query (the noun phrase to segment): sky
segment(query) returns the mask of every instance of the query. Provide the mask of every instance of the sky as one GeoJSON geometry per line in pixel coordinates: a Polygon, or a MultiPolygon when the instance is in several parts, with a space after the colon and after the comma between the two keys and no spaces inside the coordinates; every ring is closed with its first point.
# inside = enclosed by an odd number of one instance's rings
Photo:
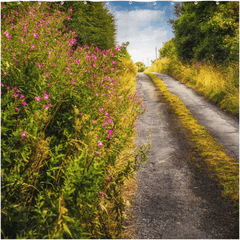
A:
{"type": "MultiPolygon", "coordinates": [[[[156,46],[157,48],[157,57],[159,57],[159,52],[158,50],[162,48],[165,42],[169,41],[174,35],[172,25],[168,23],[169,19],[178,19],[174,14],[174,4],[170,1],[156,1],[154,6],[153,2],[136,2],[132,1],[132,4],[129,4],[129,1],[110,1],[105,5],[114,16],[115,18],[115,23],[117,27],[117,33],[116,38],[117,44],[121,46],[124,41],[124,43],[128,42],[130,43],[127,49],[134,63],[138,62],[138,61],[142,62],[147,66],[151,66],[151,60],[156,60],[156,46]]],[[[181,3],[180,1],[177,3],[181,3]]]]}

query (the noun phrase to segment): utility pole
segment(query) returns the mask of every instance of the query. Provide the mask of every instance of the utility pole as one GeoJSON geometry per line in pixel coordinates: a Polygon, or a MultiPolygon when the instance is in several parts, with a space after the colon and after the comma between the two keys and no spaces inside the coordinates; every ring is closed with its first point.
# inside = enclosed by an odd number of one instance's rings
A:
{"type": "Polygon", "coordinates": [[[157,47],[155,47],[156,53],[156,61],[157,59],[157,47]]]}

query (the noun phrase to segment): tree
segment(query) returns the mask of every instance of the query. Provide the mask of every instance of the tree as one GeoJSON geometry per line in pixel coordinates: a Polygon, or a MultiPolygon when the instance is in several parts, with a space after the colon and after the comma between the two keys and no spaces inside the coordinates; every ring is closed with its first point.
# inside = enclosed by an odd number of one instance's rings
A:
{"type": "Polygon", "coordinates": [[[71,8],[73,13],[71,16],[70,20],[65,22],[66,27],[73,30],[77,33],[77,43],[82,46],[87,45],[95,44],[98,48],[102,49],[108,49],[114,47],[116,43],[116,30],[115,19],[113,15],[107,10],[101,2],[88,2],[85,5],[83,1],[65,1],[61,8],[62,10],[66,11],[71,8]]]}
{"type": "MultiPolygon", "coordinates": [[[[176,3],[174,6],[175,10],[174,11],[174,15],[179,18],[182,16],[182,7],[180,3],[176,3]]],[[[167,22],[171,24],[172,24],[173,32],[174,34],[175,32],[175,28],[174,23],[177,21],[173,19],[171,19],[167,22]]]]}
{"type": "Polygon", "coordinates": [[[134,64],[138,67],[138,72],[144,72],[146,68],[144,63],[140,62],[138,62],[134,64]]]}
{"type": "Polygon", "coordinates": [[[186,59],[190,59],[194,58],[198,61],[205,60],[209,60],[213,62],[224,63],[230,60],[237,60],[239,55],[238,53],[239,49],[238,43],[239,29],[238,31],[239,23],[239,2],[222,2],[218,5],[214,2],[207,2],[198,2],[197,6],[193,2],[186,3],[181,8],[181,17],[175,21],[173,25],[175,29],[175,43],[177,55],[186,59]]]}

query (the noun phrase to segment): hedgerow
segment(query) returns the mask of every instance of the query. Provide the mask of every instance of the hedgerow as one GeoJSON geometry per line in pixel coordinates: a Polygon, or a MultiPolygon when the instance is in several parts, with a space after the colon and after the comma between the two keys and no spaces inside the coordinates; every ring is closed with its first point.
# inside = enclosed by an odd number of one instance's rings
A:
{"type": "Polygon", "coordinates": [[[76,33],[64,26],[63,22],[70,19],[72,12],[71,8],[66,12],[62,12],[56,9],[50,11],[50,7],[47,2],[40,5],[33,1],[29,8],[21,8],[13,13],[5,12],[5,6],[2,2],[1,55],[1,157],[1,215],[2,223],[1,232],[3,238],[115,238],[121,234],[124,208],[124,203],[121,193],[121,186],[126,178],[130,178],[139,166],[139,162],[146,161],[149,145],[143,144],[138,150],[134,140],[136,136],[136,119],[144,112],[141,101],[136,93],[129,89],[126,78],[122,80],[124,72],[124,67],[120,59],[120,47],[103,50],[94,45],[90,46],[77,46],[76,41],[76,33]]]}

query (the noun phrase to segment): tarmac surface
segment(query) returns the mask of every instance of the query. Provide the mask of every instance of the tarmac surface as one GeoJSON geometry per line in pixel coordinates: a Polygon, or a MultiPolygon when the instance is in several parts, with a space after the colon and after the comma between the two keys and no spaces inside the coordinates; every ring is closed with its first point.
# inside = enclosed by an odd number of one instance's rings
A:
{"type": "MultiPolygon", "coordinates": [[[[150,129],[151,133],[150,142],[152,146],[148,158],[147,162],[142,164],[140,169],[137,174],[138,188],[134,196],[131,219],[135,224],[135,234],[138,239],[152,238],[153,239],[239,239],[239,227],[238,212],[231,202],[221,196],[221,192],[222,188],[218,186],[218,182],[211,179],[208,174],[206,165],[202,164],[202,170],[196,167],[193,158],[198,158],[186,136],[186,132],[181,126],[179,121],[173,112],[161,98],[161,94],[151,79],[146,74],[140,73],[137,76],[137,82],[136,91],[149,111],[139,117],[137,129],[137,144],[145,143],[150,129]]],[[[168,88],[176,93],[186,91],[172,85],[179,84],[168,75],[160,74],[162,80],[166,83],[168,88]]],[[[184,92],[183,96],[191,99],[192,103],[201,101],[194,99],[194,94],[188,95],[184,92]]],[[[199,112],[204,112],[203,107],[206,111],[209,102],[203,101],[199,112]]],[[[234,150],[233,146],[230,150],[234,150]]],[[[228,122],[230,124],[232,120],[228,122]]]]}

